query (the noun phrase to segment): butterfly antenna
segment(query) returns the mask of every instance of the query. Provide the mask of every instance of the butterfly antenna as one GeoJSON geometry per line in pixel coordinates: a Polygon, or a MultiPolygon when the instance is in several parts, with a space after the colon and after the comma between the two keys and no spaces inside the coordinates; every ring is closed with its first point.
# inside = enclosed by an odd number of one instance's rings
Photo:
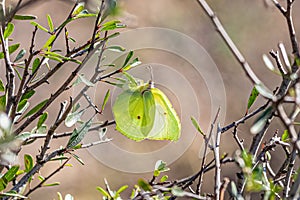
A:
{"type": "Polygon", "coordinates": [[[151,66],[149,66],[147,67],[150,72],[150,78],[149,82],[150,88],[154,88],[154,80],[153,82],[154,79],[153,70],[151,66]]]}

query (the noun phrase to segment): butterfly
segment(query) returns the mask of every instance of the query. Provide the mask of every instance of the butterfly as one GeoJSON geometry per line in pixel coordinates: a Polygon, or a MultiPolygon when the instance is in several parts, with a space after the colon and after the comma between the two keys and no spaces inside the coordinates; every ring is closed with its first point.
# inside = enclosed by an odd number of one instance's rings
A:
{"type": "Polygon", "coordinates": [[[150,81],[147,83],[141,83],[127,89],[117,96],[112,109],[116,124],[116,130],[132,140],[139,141],[146,139],[153,140],[168,140],[175,141],[179,139],[181,132],[181,126],[179,118],[176,112],[168,98],[162,91],[154,87],[154,82],[150,81]]]}

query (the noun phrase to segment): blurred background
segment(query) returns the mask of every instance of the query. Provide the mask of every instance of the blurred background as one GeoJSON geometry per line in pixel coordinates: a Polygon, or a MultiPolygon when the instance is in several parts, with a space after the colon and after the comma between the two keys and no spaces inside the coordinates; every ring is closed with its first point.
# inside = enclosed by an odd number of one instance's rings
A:
{"type": "MultiPolygon", "coordinates": [[[[240,66],[215,30],[214,26],[199,5],[196,0],[154,0],[150,1],[144,0],[118,0],[121,9],[120,15],[113,18],[119,19],[128,26],[124,31],[132,30],[143,27],[159,27],[175,30],[188,36],[204,47],[216,65],[222,77],[225,88],[226,96],[222,97],[226,103],[226,108],[220,108],[225,120],[220,124],[223,126],[241,118],[245,114],[249,95],[253,87],[240,66]]],[[[226,0],[224,1],[208,1],[209,5],[213,8],[234,42],[243,54],[259,78],[272,90],[280,84],[281,78],[267,69],[262,60],[262,54],[267,54],[272,49],[277,50],[278,42],[283,42],[289,54],[291,50],[286,23],[280,12],[271,4],[266,1],[226,0]]],[[[112,189],[117,189],[124,184],[128,184],[127,194],[131,193],[131,189],[139,178],[151,179],[153,173],[131,173],[111,168],[96,159],[95,153],[109,154],[109,152],[102,152],[96,149],[92,154],[87,150],[79,150],[78,155],[84,160],[85,166],[72,159],[73,167],[67,167],[54,177],[50,179],[49,183],[58,181],[62,185],[49,188],[42,188],[31,194],[31,199],[57,199],[56,191],[60,191],[63,195],[70,193],[77,199],[99,199],[102,195],[96,190],[96,186],[104,186],[104,178],[107,179],[112,189]]],[[[215,114],[211,112],[211,102],[203,77],[194,77],[189,63],[176,56],[156,50],[144,49],[135,53],[144,64],[151,63],[156,67],[160,65],[167,65],[184,74],[194,89],[200,113],[196,116],[203,130],[207,131],[215,114]]],[[[179,179],[194,174],[199,170],[201,162],[199,154],[203,142],[201,136],[196,134],[195,130],[189,129],[181,134],[193,134],[191,143],[178,159],[170,164],[171,171],[167,172],[171,180],[179,179]]],[[[66,18],[73,5],[71,1],[61,0],[51,0],[36,4],[21,10],[21,14],[32,14],[38,16],[37,23],[47,26],[47,14],[51,15],[55,25],[66,18]]],[[[114,138],[113,144],[133,152],[150,152],[165,146],[167,142],[147,142],[137,143],[129,140],[120,134],[114,134],[114,127],[110,127],[107,137],[114,138]]],[[[75,37],[78,44],[88,41],[92,32],[94,19],[81,19],[67,27],[71,36],[75,37]]],[[[32,27],[28,22],[17,22],[15,24],[14,41],[20,41],[24,48],[29,47],[32,27]]],[[[64,79],[70,70],[66,67],[50,80],[51,88],[44,86],[40,88],[40,99],[35,99],[36,103],[48,97],[51,92],[55,90],[64,79]]],[[[238,147],[234,140],[230,131],[222,134],[220,153],[227,152],[231,156],[238,147]]],[[[244,139],[244,146],[248,149],[253,137],[249,131],[253,119],[240,126],[238,131],[240,139],[244,139]]],[[[189,116],[181,116],[182,110],[188,108],[178,108],[180,103],[173,92],[161,88],[171,99],[181,118],[187,119],[183,123],[190,123],[189,116]]],[[[222,167],[222,177],[228,176],[234,181],[237,167],[233,164],[228,164],[222,167]]],[[[205,174],[203,192],[213,192],[212,181],[213,172],[205,174]]],[[[43,141],[39,141],[32,145],[25,147],[22,152],[35,155],[43,141]]],[[[300,28],[299,16],[300,2],[295,2],[294,9],[294,14],[296,33],[300,28]]],[[[53,171],[59,164],[50,162],[40,173],[45,176],[53,171]]],[[[284,129],[277,121],[268,131],[267,140],[278,128],[280,135],[284,129]]],[[[99,85],[100,90],[96,92],[97,102],[101,102],[105,89],[111,87],[99,85]]],[[[36,46],[43,45],[46,38],[45,33],[39,32],[36,46]]],[[[48,110],[50,116],[56,117],[57,103],[48,110]]],[[[61,145],[65,145],[67,141],[56,140],[51,147],[56,148],[61,145]]],[[[272,163],[280,163],[280,151],[276,151],[272,163]]],[[[106,119],[112,119],[112,111],[108,109],[101,120],[106,119]]],[[[56,101],[59,103],[68,97],[73,92],[69,92],[56,101]]],[[[253,107],[257,107],[263,103],[263,99],[259,98],[253,107]]],[[[64,43],[60,42],[54,48],[64,48],[64,43]]],[[[136,40],[142,39],[144,35],[136,35],[136,40]]],[[[117,59],[117,63],[123,60],[124,56],[117,59]]],[[[275,172],[280,165],[276,164],[274,168],[275,172]]],[[[136,72],[147,76],[144,72],[136,72]]],[[[60,131],[68,130],[63,127],[60,131]]],[[[93,4],[88,5],[93,9],[93,4]]],[[[127,163],[123,160],[121,164],[127,163]]],[[[213,158],[209,153],[208,157],[213,158]]],[[[87,1],[91,4],[92,0],[87,1]]]]}

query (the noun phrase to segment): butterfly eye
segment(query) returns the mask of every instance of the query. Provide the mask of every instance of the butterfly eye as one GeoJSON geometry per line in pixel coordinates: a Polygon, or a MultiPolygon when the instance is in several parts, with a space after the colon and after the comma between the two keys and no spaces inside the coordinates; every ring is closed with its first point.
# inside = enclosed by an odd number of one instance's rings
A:
{"type": "Polygon", "coordinates": [[[137,116],[137,119],[141,119],[141,117],[139,116],[137,116]]]}

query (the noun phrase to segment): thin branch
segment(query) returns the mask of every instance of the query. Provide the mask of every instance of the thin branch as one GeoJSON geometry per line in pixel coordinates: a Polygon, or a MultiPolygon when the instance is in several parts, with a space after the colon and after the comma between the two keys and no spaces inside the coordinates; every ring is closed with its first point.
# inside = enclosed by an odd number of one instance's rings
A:
{"type": "Polygon", "coordinates": [[[47,151],[50,147],[51,146],[49,146],[55,130],[57,129],[60,124],[64,121],[71,109],[73,104],[72,103],[72,98],[70,98],[70,102],[67,108],[65,108],[66,106],[66,104],[61,103],[61,110],[60,110],[58,119],[55,122],[50,128],[47,133],[47,135],[44,142],[44,145],[42,146],[40,154],[37,157],[37,162],[40,162],[44,160],[44,157],[47,151]]]}
{"type": "Polygon", "coordinates": [[[215,199],[220,199],[220,195],[221,181],[221,173],[220,154],[219,149],[221,134],[221,129],[219,123],[217,127],[216,139],[216,143],[214,144],[215,146],[213,150],[214,151],[215,163],[215,191],[214,189],[215,195],[215,199]]]}
{"type": "Polygon", "coordinates": [[[217,112],[214,120],[211,124],[211,126],[210,133],[209,133],[208,137],[204,136],[205,142],[205,147],[201,164],[201,169],[200,167],[201,171],[200,169],[201,172],[199,176],[197,187],[196,194],[200,194],[201,190],[201,187],[203,182],[203,178],[204,170],[206,159],[206,154],[208,147],[210,139],[211,139],[214,128],[214,126],[219,115],[220,109],[220,107],[217,112]]]}
{"type": "Polygon", "coordinates": [[[61,164],[58,168],[49,175],[43,179],[40,183],[33,188],[28,191],[25,195],[26,196],[27,196],[39,188],[43,186],[44,183],[56,174],[65,167],[65,166],[71,158],[70,156],[65,162],[61,164]]]}
{"type": "Polygon", "coordinates": [[[227,33],[220,21],[214,12],[210,7],[205,0],[197,0],[206,13],[211,19],[215,26],[217,31],[221,36],[237,60],[238,60],[244,71],[253,84],[259,85],[262,84],[262,83],[252,70],[248,63],[245,59],[244,57],[238,49],[227,33]]]}

